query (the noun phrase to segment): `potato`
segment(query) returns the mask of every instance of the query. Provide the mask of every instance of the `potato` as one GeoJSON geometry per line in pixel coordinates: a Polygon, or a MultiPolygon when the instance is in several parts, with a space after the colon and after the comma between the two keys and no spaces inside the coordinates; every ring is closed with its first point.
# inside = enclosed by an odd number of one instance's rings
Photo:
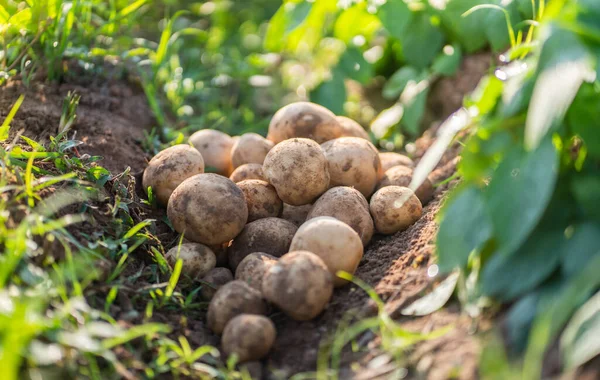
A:
{"type": "Polygon", "coordinates": [[[210,301],[214,296],[214,295],[219,288],[229,282],[233,281],[233,274],[228,268],[218,267],[213,269],[204,276],[201,280],[203,284],[200,291],[201,297],[205,300],[210,301]]]}
{"type": "Polygon", "coordinates": [[[275,342],[276,334],[275,326],[269,318],[260,315],[242,314],[231,319],[224,329],[221,342],[222,348],[226,356],[236,354],[240,363],[255,360],[259,360],[266,356],[275,342]]]}
{"type": "Polygon", "coordinates": [[[403,166],[411,168],[414,167],[414,162],[408,157],[404,155],[398,153],[392,152],[380,152],[379,155],[381,161],[382,167],[383,172],[385,172],[391,168],[397,166],[403,166]]]}
{"type": "Polygon", "coordinates": [[[237,140],[234,145],[231,152],[231,159],[233,167],[236,168],[244,164],[253,163],[260,164],[262,165],[267,154],[274,145],[272,141],[268,140],[256,133],[246,133],[237,140]]]}
{"type": "Polygon", "coordinates": [[[231,153],[234,143],[233,138],[226,134],[220,131],[212,129],[204,129],[194,133],[189,137],[189,141],[203,156],[207,172],[213,172],[225,176],[229,176],[233,170],[231,160],[231,153]]]}
{"type": "Polygon", "coordinates": [[[186,179],[193,176],[204,172],[204,161],[202,156],[197,150],[190,146],[181,144],[170,147],[160,152],[151,159],[143,174],[142,183],[145,192],[151,186],[154,196],[161,205],[167,205],[170,197],[174,190],[186,179]]]}
{"type": "Polygon", "coordinates": [[[254,314],[263,315],[267,313],[267,305],[259,292],[242,281],[234,280],[224,285],[217,290],[209,305],[207,315],[207,324],[210,329],[217,334],[221,334],[229,321],[240,314],[254,314]]]}
{"type": "Polygon", "coordinates": [[[422,209],[421,203],[412,190],[406,187],[396,186],[388,186],[382,188],[375,193],[370,201],[370,210],[377,231],[382,234],[391,234],[405,229],[414,223],[421,217],[422,209]]]}
{"type": "Polygon", "coordinates": [[[338,287],[346,284],[347,280],[337,277],[336,273],[341,270],[354,274],[358,266],[363,255],[363,245],[359,236],[351,227],[339,220],[332,217],[323,216],[311,219],[306,222],[299,228],[292,241],[290,248],[291,251],[308,251],[313,253],[320,257],[325,263],[329,271],[334,277],[334,286],[338,287]]]}
{"type": "Polygon", "coordinates": [[[270,217],[268,218],[263,218],[247,224],[239,235],[234,239],[232,244],[228,250],[229,265],[231,269],[235,271],[240,262],[248,255],[255,252],[263,252],[274,256],[279,257],[288,252],[292,239],[298,228],[292,223],[283,219],[270,217]]]}
{"type": "Polygon", "coordinates": [[[288,139],[299,137],[312,139],[320,143],[343,136],[343,130],[333,113],[324,107],[310,102],[296,102],[287,105],[278,110],[270,121],[267,138],[277,144],[288,139]]]}
{"type": "Polygon", "coordinates": [[[332,188],[326,192],[317,200],[308,214],[306,220],[322,216],[328,216],[333,217],[345,223],[357,232],[361,239],[363,246],[366,246],[373,236],[374,230],[374,226],[373,221],[369,212],[369,206],[367,201],[363,195],[357,190],[353,188],[345,186],[341,186],[332,188]]]}
{"type": "Polygon", "coordinates": [[[333,295],[333,277],[322,259],[313,253],[306,251],[295,251],[286,254],[267,270],[263,278],[262,288],[264,297],[292,318],[300,321],[309,320],[321,313],[333,295]]]}
{"type": "Polygon", "coordinates": [[[236,168],[232,173],[230,177],[231,180],[236,183],[240,182],[244,180],[253,179],[263,180],[267,181],[263,173],[263,166],[260,164],[245,164],[236,168]]]}
{"type": "Polygon", "coordinates": [[[266,181],[258,180],[245,180],[237,183],[237,186],[243,191],[248,207],[248,222],[251,222],[261,218],[272,217],[277,217],[281,214],[283,207],[283,203],[277,194],[275,188],[266,181]]]}
{"type": "Polygon", "coordinates": [[[305,222],[309,213],[313,206],[312,204],[308,204],[299,206],[295,206],[284,203],[281,218],[289,221],[293,223],[298,227],[305,222]]]}
{"type": "Polygon", "coordinates": [[[265,271],[272,265],[277,262],[277,257],[264,253],[256,252],[250,254],[243,259],[236,268],[235,279],[243,281],[252,287],[260,291],[262,290],[262,279],[265,271]]]}
{"type": "Polygon", "coordinates": [[[319,145],[310,139],[300,138],[294,138],[277,144],[268,154],[263,165],[263,171],[267,181],[274,186],[281,200],[289,204],[296,206],[312,203],[315,199],[328,189],[330,178],[327,166],[327,161],[319,145]]]}
{"type": "MultiPolygon", "coordinates": [[[[377,189],[380,189],[386,186],[397,186],[408,187],[412,179],[413,172],[410,168],[403,166],[394,166],[386,171],[379,183],[377,189]]],[[[430,180],[427,178],[415,192],[416,195],[424,206],[426,204],[432,199],[434,189],[430,180]]]]}
{"type": "Polygon", "coordinates": [[[341,137],[356,137],[365,139],[370,141],[369,133],[364,129],[361,125],[355,121],[347,117],[341,116],[336,116],[336,120],[339,122],[342,127],[343,132],[341,137]]]}
{"type": "Polygon", "coordinates": [[[173,192],[168,204],[167,215],[176,231],[184,234],[186,238],[192,241],[209,245],[221,244],[231,240],[241,232],[248,218],[248,211],[243,192],[230,180],[214,173],[198,174],[186,180],[173,192]]]}
{"type": "Polygon", "coordinates": [[[178,258],[181,258],[183,263],[182,269],[182,273],[193,279],[202,277],[214,268],[216,264],[216,256],[210,248],[202,244],[194,243],[185,243],[180,246],[176,246],[170,249],[165,256],[170,265],[174,266],[178,258]]]}
{"type": "Polygon", "coordinates": [[[368,141],[364,139],[355,137],[343,137],[322,144],[323,151],[327,159],[330,176],[331,176],[330,187],[339,186],[351,186],[355,188],[368,198],[373,192],[380,176],[381,164],[377,149],[368,141]]]}

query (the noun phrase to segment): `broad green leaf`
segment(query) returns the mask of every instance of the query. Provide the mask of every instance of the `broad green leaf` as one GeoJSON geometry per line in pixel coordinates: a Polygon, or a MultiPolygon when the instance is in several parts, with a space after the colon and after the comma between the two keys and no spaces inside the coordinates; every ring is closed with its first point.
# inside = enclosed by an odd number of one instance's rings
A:
{"type": "Polygon", "coordinates": [[[566,118],[569,126],[573,132],[581,137],[585,143],[589,155],[595,158],[600,158],[600,131],[598,127],[598,122],[600,119],[600,93],[596,90],[594,85],[590,84],[584,84],[579,91],[567,113],[566,118]]]}
{"type": "Polygon", "coordinates": [[[600,225],[595,223],[583,223],[571,227],[571,230],[568,231],[571,235],[565,244],[565,248],[561,254],[561,260],[562,272],[565,277],[570,277],[577,276],[595,256],[600,254],[600,225]]]}
{"type": "Polygon", "coordinates": [[[447,76],[451,76],[455,74],[459,67],[462,59],[462,53],[461,49],[459,45],[447,45],[442,51],[435,59],[432,65],[432,69],[433,73],[435,73],[447,76]]]}
{"type": "Polygon", "coordinates": [[[420,71],[415,68],[411,66],[404,66],[398,70],[388,79],[383,88],[383,96],[388,99],[397,99],[400,95],[409,81],[419,81],[423,79],[424,75],[420,71]]]}
{"type": "Polygon", "coordinates": [[[370,41],[373,36],[381,27],[381,23],[379,18],[371,13],[367,12],[367,2],[362,2],[342,11],[342,13],[338,16],[333,29],[333,36],[349,44],[355,36],[363,36],[367,42],[370,41]]]}
{"type": "MultiPolygon", "coordinates": [[[[485,20],[485,34],[491,46],[494,51],[500,51],[510,47],[510,36],[505,15],[503,13],[494,11],[481,11],[478,16],[485,20]],[[487,15],[483,13],[487,12],[487,15]]],[[[504,6],[510,17],[511,22],[513,26],[522,21],[522,18],[519,12],[517,3],[513,1],[504,6]]]]}
{"type": "Polygon", "coordinates": [[[361,51],[357,48],[349,46],[341,57],[337,67],[346,77],[357,81],[362,84],[367,84],[373,77],[373,66],[365,60],[361,51]]]}
{"type": "Polygon", "coordinates": [[[402,45],[404,60],[409,64],[419,68],[424,68],[430,65],[435,57],[440,51],[444,42],[444,35],[438,27],[432,25],[431,20],[428,14],[424,12],[420,12],[414,17],[408,27],[408,31],[401,41],[402,45]]]}
{"type": "Polygon", "coordinates": [[[518,353],[522,353],[526,347],[530,328],[536,314],[541,296],[542,298],[541,291],[533,291],[518,299],[509,309],[506,316],[505,329],[508,342],[512,351],[518,353]]]}
{"type": "Polygon", "coordinates": [[[316,89],[311,92],[310,96],[310,100],[331,110],[334,114],[341,115],[344,113],[344,104],[346,101],[346,90],[343,75],[338,70],[334,69],[332,73],[332,78],[329,80],[320,84],[316,89]]]}
{"type": "MultiPolygon", "coordinates": [[[[476,13],[463,18],[463,14],[472,8],[481,4],[481,0],[452,0],[447,2],[446,7],[440,14],[442,25],[446,27],[451,36],[458,40],[468,53],[470,53],[482,48],[486,45],[486,39],[485,30],[486,26],[485,19],[482,14],[476,13]]],[[[486,10],[481,12],[488,12],[486,10]]]]}
{"type": "Polygon", "coordinates": [[[503,82],[493,75],[487,75],[480,80],[477,87],[465,100],[465,104],[468,106],[476,106],[481,116],[489,113],[496,107],[503,90],[503,82]]]}
{"type": "Polygon", "coordinates": [[[283,3],[277,11],[269,21],[264,41],[264,45],[266,50],[271,51],[279,51],[282,49],[283,43],[286,27],[287,18],[286,17],[285,5],[283,3]]]}
{"type": "Polygon", "coordinates": [[[393,37],[400,40],[404,35],[406,29],[412,20],[413,14],[408,7],[404,0],[388,0],[378,8],[377,15],[385,28],[389,33],[393,37]]]}
{"type": "Polygon", "coordinates": [[[560,348],[565,363],[566,369],[573,369],[582,365],[596,356],[600,354],[600,321],[600,292],[598,292],[585,303],[574,315],[564,331],[560,339],[560,348]]]}
{"type": "Polygon", "coordinates": [[[429,90],[428,86],[422,90],[408,103],[404,105],[404,113],[401,122],[405,130],[410,134],[414,136],[418,135],[421,129],[421,123],[423,116],[425,112],[425,107],[429,90]]]}
{"type": "Polygon", "coordinates": [[[10,17],[10,15],[2,5],[0,5],[0,22],[4,24],[4,23],[8,23],[8,21],[10,17]]]}

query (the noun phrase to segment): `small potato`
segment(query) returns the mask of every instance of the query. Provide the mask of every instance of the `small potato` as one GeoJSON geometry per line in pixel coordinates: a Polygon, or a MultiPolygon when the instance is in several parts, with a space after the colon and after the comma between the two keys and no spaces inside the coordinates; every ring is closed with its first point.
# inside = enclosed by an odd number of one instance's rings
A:
{"type": "Polygon", "coordinates": [[[259,252],[252,253],[245,257],[239,264],[236,269],[235,275],[235,279],[243,281],[252,287],[262,292],[262,281],[265,271],[272,265],[277,262],[277,257],[267,254],[259,252]]]}
{"type": "Polygon", "coordinates": [[[180,233],[184,233],[185,237],[192,241],[209,245],[221,244],[231,240],[243,229],[248,217],[248,211],[243,192],[230,180],[222,176],[211,173],[197,175],[186,180],[174,191],[168,203],[167,214],[175,230],[180,233]]]}
{"type": "Polygon", "coordinates": [[[242,281],[233,280],[224,285],[217,290],[209,305],[207,315],[207,323],[209,328],[217,334],[221,334],[228,322],[236,316],[242,314],[254,314],[263,315],[267,313],[267,305],[259,292],[242,281]]]}
{"type": "MultiPolygon", "coordinates": [[[[387,186],[397,186],[408,187],[412,179],[413,171],[412,169],[404,166],[394,166],[386,171],[383,177],[376,188],[380,189],[387,186]]],[[[416,195],[424,206],[426,204],[432,199],[434,189],[430,180],[427,178],[415,192],[416,195]]]]}
{"type": "Polygon", "coordinates": [[[369,206],[367,201],[363,195],[357,190],[353,188],[345,186],[340,186],[332,188],[326,192],[317,200],[308,214],[306,220],[322,216],[328,216],[333,217],[347,224],[358,233],[364,246],[366,246],[373,236],[374,230],[374,226],[373,221],[369,212],[369,206]]]}
{"type": "Polygon", "coordinates": [[[228,268],[218,267],[213,269],[200,280],[203,284],[200,291],[201,297],[205,300],[210,301],[214,296],[214,295],[219,288],[229,282],[233,281],[233,274],[228,268]]]}
{"type": "Polygon", "coordinates": [[[310,139],[300,138],[295,138],[278,143],[268,154],[263,165],[263,171],[267,181],[274,186],[281,200],[289,204],[296,206],[312,203],[315,199],[328,189],[330,178],[326,159],[319,145],[310,139]]]}
{"type": "Polygon", "coordinates": [[[356,137],[365,139],[370,141],[369,133],[364,129],[361,125],[355,121],[347,117],[343,116],[336,116],[336,120],[339,122],[342,127],[343,132],[341,137],[356,137]]]}
{"type": "Polygon", "coordinates": [[[268,318],[260,315],[242,314],[231,319],[224,329],[221,344],[224,352],[226,356],[237,354],[238,362],[244,362],[261,359],[267,355],[275,341],[276,335],[275,324],[268,318]]]}
{"type": "Polygon", "coordinates": [[[381,172],[381,164],[378,152],[374,145],[365,139],[354,137],[344,137],[321,144],[323,151],[327,159],[330,176],[331,176],[330,187],[339,186],[351,186],[355,188],[359,191],[367,198],[373,193],[381,172]]]}
{"type": "Polygon", "coordinates": [[[285,140],[299,137],[312,139],[320,143],[343,136],[343,130],[333,113],[324,107],[314,103],[306,102],[296,102],[287,105],[278,110],[270,121],[267,138],[277,144],[285,140]]]}
{"type": "Polygon", "coordinates": [[[421,203],[412,190],[406,187],[396,186],[387,186],[377,191],[370,200],[370,210],[377,231],[382,234],[392,234],[399,231],[404,230],[414,223],[421,217],[422,209],[421,203]]]}
{"type": "Polygon", "coordinates": [[[347,280],[337,277],[336,273],[341,270],[353,274],[356,270],[363,255],[363,246],[359,235],[348,225],[332,217],[324,216],[311,219],[306,222],[299,228],[292,241],[290,248],[291,251],[308,251],[313,253],[320,257],[325,263],[329,271],[334,276],[334,286],[338,287],[346,284],[347,280]]]}
{"type": "Polygon", "coordinates": [[[279,308],[293,319],[301,321],[309,320],[321,313],[333,295],[333,277],[322,259],[313,253],[306,251],[294,251],[286,254],[267,270],[264,275],[262,288],[264,297],[279,308]]]}
{"type": "Polygon", "coordinates": [[[392,152],[383,152],[378,154],[381,160],[382,168],[383,172],[385,172],[391,168],[397,166],[403,166],[411,168],[414,167],[414,162],[408,157],[404,155],[398,153],[392,152]]]}
{"type": "Polygon", "coordinates": [[[160,152],[151,159],[143,174],[142,183],[145,192],[151,187],[154,195],[161,205],[167,205],[170,197],[174,190],[186,179],[193,176],[204,172],[204,161],[202,156],[197,150],[190,146],[181,144],[170,147],[160,152]]]}
{"type": "Polygon", "coordinates": [[[248,223],[259,219],[269,217],[277,217],[281,214],[283,207],[283,203],[277,194],[275,188],[266,181],[258,180],[245,180],[237,183],[237,186],[243,191],[248,207],[248,223]]]}
{"type": "Polygon", "coordinates": [[[213,172],[225,176],[229,176],[233,169],[231,161],[231,151],[234,144],[233,138],[226,134],[220,131],[212,129],[204,129],[196,132],[190,136],[189,141],[203,156],[207,172],[213,172]]]}
{"type": "Polygon", "coordinates": [[[279,257],[288,252],[293,237],[298,228],[292,223],[283,219],[271,218],[263,218],[247,224],[242,231],[234,240],[228,251],[229,263],[230,268],[235,271],[240,262],[248,255],[255,252],[263,252],[274,256],[279,257]]]}
{"type": "Polygon", "coordinates": [[[299,206],[295,206],[284,203],[281,218],[289,221],[293,223],[298,227],[305,222],[309,213],[313,206],[312,204],[308,204],[299,206]]]}
{"type": "Polygon", "coordinates": [[[182,273],[193,279],[199,278],[205,275],[215,267],[216,263],[216,256],[210,248],[202,244],[194,243],[185,243],[180,246],[175,246],[168,251],[165,257],[171,266],[175,265],[178,258],[181,258],[183,263],[182,269],[182,273]]]}
{"type": "Polygon", "coordinates": [[[246,133],[239,138],[235,143],[231,152],[231,159],[233,167],[236,168],[244,164],[253,163],[260,164],[262,165],[267,154],[274,145],[272,141],[268,140],[256,133],[246,133]]]}
{"type": "Polygon", "coordinates": [[[232,173],[230,177],[231,180],[236,183],[240,182],[244,180],[253,179],[263,180],[266,181],[266,179],[263,173],[263,166],[260,164],[245,164],[236,168],[232,173]]]}

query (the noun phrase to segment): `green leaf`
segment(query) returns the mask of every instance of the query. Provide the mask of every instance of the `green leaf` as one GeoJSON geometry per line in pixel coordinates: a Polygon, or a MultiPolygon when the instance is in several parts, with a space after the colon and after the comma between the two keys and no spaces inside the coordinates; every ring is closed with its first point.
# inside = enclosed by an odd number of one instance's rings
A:
{"type": "Polygon", "coordinates": [[[433,60],[440,51],[444,42],[444,36],[440,29],[432,24],[429,15],[424,12],[417,13],[409,25],[408,31],[401,41],[402,45],[404,60],[409,64],[419,68],[425,68],[431,64],[433,60]]]}
{"type": "Polygon", "coordinates": [[[560,341],[560,347],[564,360],[566,369],[573,369],[582,365],[600,354],[600,323],[600,291],[593,295],[574,315],[562,334],[560,341]]]}
{"type": "MultiPolygon", "coordinates": [[[[485,34],[491,46],[494,51],[500,51],[510,47],[510,38],[506,17],[503,13],[495,11],[481,11],[477,16],[483,18],[485,25],[485,34]]],[[[513,26],[522,21],[522,18],[519,12],[517,3],[514,1],[503,6],[508,13],[513,26]]],[[[531,8],[531,4],[529,2],[529,8],[531,8]]]]}
{"type": "Polygon", "coordinates": [[[25,96],[21,94],[0,126],[0,142],[4,141],[8,138],[10,129],[10,124],[24,100],[25,96]]]}
{"type": "Polygon", "coordinates": [[[412,20],[413,14],[408,7],[404,0],[388,0],[377,9],[377,15],[385,28],[389,33],[393,37],[400,40],[404,35],[405,30],[412,20]]]}
{"type": "Polygon", "coordinates": [[[415,96],[409,103],[404,105],[404,113],[402,118],[401,123],[406,131],[413,136],[415,136],[420,133],[421,127],[421,123],[423,116],[425,112],[425,108],[428,92],[429,94],[429,87],[426,87],[415,96]]]}
{"type": "Polygon", "coordinates": [[[366,42],[370,41],[373,36],[381,27],[380,19],[376,16],[367,12],[367,2],[361,2],[343,11],[338,17],[335,23],[333,31],[334,36],[348,44],[351,42],[354,37],[360,35],[366,38],[366,42]]]}
{"type": "Polygon", "coordinates": [[[598,128],[598,122],[600,119],[600,93],[596,90],[594,85],[590,84],[584,84],[579,91],[567,113],[566,118],[569,126],[573,132],[581,137],[585,143],[589,155],[600,159],[600,134],[598,128]]]}
{"type": "Polygon", "coordinates": [[[455,45],[453,46],[449,45],[444,48],[442,52],[437,56],[432,65],[432,72],[447,76],[451,76],[455,74],[459,67],[462,59],[462,52],[459,45],[455,45]]]}
{"type": "Polygon", "coordinates": [[[367,84],[374,76],[373,66],[365,60],[362,53],[358,48],[352,47],[348,47],[340,59],[338,65],[338,69],[348,78],[355,80],[362,84],[367,84]]]}
{"type": "Polygon", "coordinates": [[[417,82],[423,79],[424,75],[420,73],[417,69],[411,66],[403,66],[392,75],[385,84],[383,88],[383,96],[388,99],[397,99],[400,95],[406,86],[408,82],[412,80],[417,82]]]}
{"type": "Polygon", "coordinates": [[[480,115],[485,115],[492,111],[496,106],[502,93],[504,87],[503,82],[493,75],[487,75],[480,80],[477,87],[466,99],[465,104],[469,106],[473,105],[477,107],[480,115]]]}
{"type": "Polygon", "coordinates": [[[572,234],[566,243],[566,247],[561,255],[561,260],[562,272],[565,277],[569,277],[576,276],[583,271],[586,266],[594,257],[600,253],[600,225],[593,223],[583,223],[571,227],[571,231],[568,232],[572,234]]]}
{"type": "Polygon", "coordinates": [[[463,17],[463,14],[472,8],[481,4],[482,0],[454,0],[447,2],[446,7],[440,14],[442,24],[454,38],[456,38],[469,54],[485,46],[487,42],[485,32],[486,25],[485,18],[478,14],[463,17]]]}
{"type": "Polygon", "coordinates": [[[337,115],[342,115],[344,112],[344,104],[346,101],[346,90],[343,75],[335,68],[332,73],[332,77],[329,81],[321,83],[316,89],[311,92],[310,96],[310,100],[327,108],[337,115]]]}
{"type": "Polygon", "coordinates": [[[437,285],[433,291],[413,302],[401,310],[401,314],[409,316],[422,316],[430,314],[442,308],[448,301],[452,295],[459,279],[460,273],[457,271],[450,275],[438,285],[437,285]]]}

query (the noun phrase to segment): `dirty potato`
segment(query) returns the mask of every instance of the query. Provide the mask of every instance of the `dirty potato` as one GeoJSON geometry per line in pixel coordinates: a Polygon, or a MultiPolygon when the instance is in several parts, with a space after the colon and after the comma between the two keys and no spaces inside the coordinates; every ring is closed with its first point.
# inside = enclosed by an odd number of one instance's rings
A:
{"type": "Polygon", "coordinates": [[[414,162],[408,157],[404,155],[398,153],[392,152],[380,152],[379,155],[381,161],[382,167],[383,172],[385,172],[391,168],[397,166],[403,166],[411,168],[414,167],[414,162]]]}
{"type": "Polygon", "coordinates": [[[275,324],[268,318],[260,315],[242,314],[231,319],[224,329],[221,342],[222,348],[226,356],[236,354],[240,363],[261,359],[267,355],[275,341],[276,335],[275,324]]]}
{"type": "Polygon", "coordinates": [[[236,183],[246,180],[251,179],[266,180],[266,179],[263,173],[263,166],[260,164],[255,164],[251,163],[249,164],[245,164],[238,167],[233,171],[230,177],[231,180],[236,183]]]}
{"type": "Polygon", "coordinates": [[[168,251],[165,257],[171,266],[174,266],[179,257],[182,261],[182,273],[191,278],[194,279],[202,277],[212,270],[216,264],[216,256],[210,248],[202,244],[194,243],[184,243],[179,246],[175,246],[168,251]]]}
{"type": "Polygon", "coordinates": [[[369,135],[365,129],[357,122],[347,117],[343,116],[336,116],[336,119],[341,126],[343,131],[341,137],[357,137],[365,139],[370,141],[369,135]]]}
{"type": "Polygon", "coordinates": [[[256,133],[246,133],[238,138],[231,151],[231,159],[233,167],[236,168],[244,164],[253,163],[260,164],[262,165],[267,154],[274,145],[272,141],[268,140],[256,133]]]}
{"type": "Polygon", "coordinates": [[[299,137],[312,139],[320,143],[343,136],[343,130],[333,113],[324,107],[310,102],[296,102],[287,105],[278,110],[270,121],[267,138],[277,144],[288,139],[299,137]]]}
{"type": "Polygon", "coordinates": [[[264,315],[267,311],[267,305],[259,292],[242,281],[234,280],[224,285],[217,290],[209,305],[207,315],[207,323],[209,328],[217,334],[221,334],[228,322],[236,316],[242,314],[251,314],[264,315]]]}
{"type": "Polygon", "coordinates": [[[212,129],[204,129],[194,133],[190,136],[189,141],[202,155],[206,168],[206,172],[213,172],[225,176],[229,176],[233,170],[231,160],[231,151],[234,144],[233,138],[226,134],[220,131],[212,129]]]}
{"type": "Polygon", "coordinates": [[[370,201],[370,210],[377,232],[384,234],[392,234],[396,232],[404,230],[414,223],[421,217],[422,209],[421,202],[410,188],[398,186],[388,186],[382,188],[375,193],[370,201]]]}
{"type": "Polygon", "coordinates": [[[237,183],[237,186],[243,191],[248,207],[248,223],[259,219],[269,217],[277,217],[281,214],[283,207],[283,203],[277,194],[275,188],[266,181],[258,180],[245,180],[237,183]]]}
{"type": "Polygon", "coordinates": [[[243,281],[252,287],[262,292],[262,279],[266,270],[275,263],[277,262],[277,257],[261,252],[256,252],[250,254],[243,259],[236,268],[235,279],[243,281]]]}
{"type": "MultiPolygon", "coordinates": [[[[378,184],[377,189],[380,189],[387,186],[397,186],[408,187],[412,181],[413,171],[412,169],[404,166],[394,166],[386,171],[383,177],[378,184]]],[[[415,192],[416,195],[424,206],[426,204],[432,199],[434,189],[430,179],[426,179],[415,192]]]]}
{"type": "Polygon", "coordinates": [[[205,300],[210,301],[213,297],[217,290],[222,286],[229,282],[233,281],[233,275],[231,271],[227,268],[222,267],[218,267],[213,269],[204,276],[201,280],[202,286],[200,291],[201,297],[205,300]]]}

